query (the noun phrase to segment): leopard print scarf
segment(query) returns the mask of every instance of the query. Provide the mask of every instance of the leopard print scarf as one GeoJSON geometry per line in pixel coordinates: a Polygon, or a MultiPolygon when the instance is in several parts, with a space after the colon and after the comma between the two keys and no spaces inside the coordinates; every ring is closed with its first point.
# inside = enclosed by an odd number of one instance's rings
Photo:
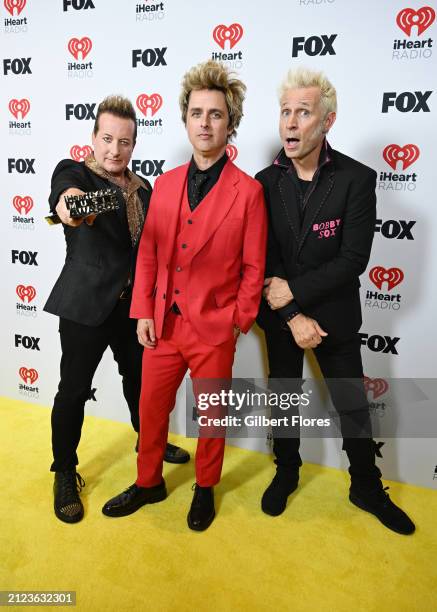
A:
{"type": "Polygon", "coordinates": [[[122,191],[123,196],[125,200],[126,206],[127,219],[132,242],[133,245],[136,245],[140,237],[144,221],[144,215],[143,204],[138,194],[138,189],[141,187],[147,190],[148,188],[144,182],[127,168],[125,174],[128,180],[127,187],[122,187],[115,183],[112,176],[98,164],[95,159],[94,154],[90,154],[84,161],[85,165],[93,172],[99,176],[117,185],[122,191]]]}

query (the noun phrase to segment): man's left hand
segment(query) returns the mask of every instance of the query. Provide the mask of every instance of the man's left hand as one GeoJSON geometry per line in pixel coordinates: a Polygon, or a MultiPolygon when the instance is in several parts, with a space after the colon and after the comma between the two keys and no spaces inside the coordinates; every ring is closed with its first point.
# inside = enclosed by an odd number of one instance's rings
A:
{"type": "Polygon", "coordinates": [[[271,309],[275,310],[283,307],[290,303],[294,298],[287,281],[278,277],[270,277],[265,279],[263,294],[271,309]]]}

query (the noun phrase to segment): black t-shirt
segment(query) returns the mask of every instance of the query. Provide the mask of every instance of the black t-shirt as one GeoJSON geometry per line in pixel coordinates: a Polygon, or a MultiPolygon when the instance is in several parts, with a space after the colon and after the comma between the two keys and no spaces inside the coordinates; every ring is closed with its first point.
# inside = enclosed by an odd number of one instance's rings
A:
{"type": "Polygon", "coordinates": [[[310,181],[299,178],[299,182],[302,193],[302,196],[305,197],[306,192],[312,181],[310,181]]]}

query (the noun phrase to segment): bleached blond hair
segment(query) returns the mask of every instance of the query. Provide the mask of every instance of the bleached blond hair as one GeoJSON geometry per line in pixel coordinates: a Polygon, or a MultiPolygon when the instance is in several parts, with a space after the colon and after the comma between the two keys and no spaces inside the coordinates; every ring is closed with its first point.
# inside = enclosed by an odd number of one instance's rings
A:
{"type": "Polygon", "coordinates": [[[291,89],[314,87],[319,87],[321,94],[321,105],[326,115],[331,112],[337,112],[337,96],[335,88],[323,72],[310,70],[306,68],[299,68],[294,70],[289,70],[286,76],[277,90],[280,102],[285,92],[291,89]]]}
{"type": "Polygon", "coordinates": [[[232,130],[230,138],[236,135],[236,129],[239,125],[243,114],[243,102],[245,97],[246,87],[242,81],[237,78],[231,71],[222,64],[212,60],[199,64],[190,69],[184,76],[182,82],[182,88],[179,100],[180,107],[184,124],[186,123],[189,98],[192,91],[205,89],[222,91],[225,97],[229,118],[229,126],[232,130]]]}

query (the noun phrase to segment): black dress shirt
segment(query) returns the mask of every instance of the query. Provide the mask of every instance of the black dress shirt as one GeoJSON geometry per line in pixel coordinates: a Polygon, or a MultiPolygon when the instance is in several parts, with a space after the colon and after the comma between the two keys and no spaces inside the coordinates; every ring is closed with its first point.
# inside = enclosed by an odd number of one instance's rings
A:
{"type": "Polygon", "coordinates": [[[225,152],[222,157],[206,170],[200,170],[192,157],[188,172],[188,198],[191,210],[193,211],[207,194],[214,186],[217,182],[225,165],[228,160],[228,156],[225,152]]]}

